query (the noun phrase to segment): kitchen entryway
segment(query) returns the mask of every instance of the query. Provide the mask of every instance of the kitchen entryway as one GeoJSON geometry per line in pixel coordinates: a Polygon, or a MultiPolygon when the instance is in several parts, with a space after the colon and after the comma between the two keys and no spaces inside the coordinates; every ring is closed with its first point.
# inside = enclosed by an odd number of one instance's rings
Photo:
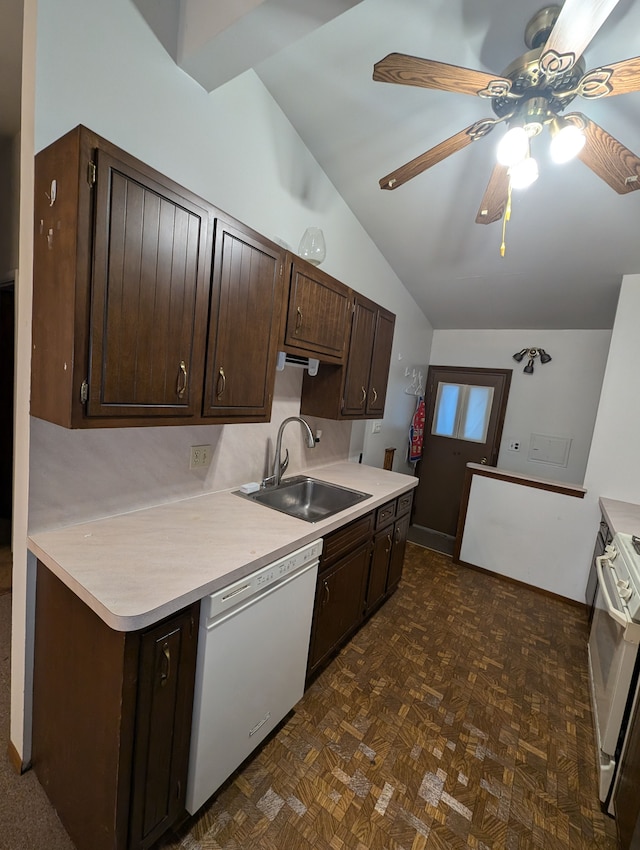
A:
{"type": "Polygon", "coordinates": [[[308,690],[288,722],[177,835],[161,843],[162,850],[189,848],[273,850],[442,850],[514,850],[520,848],[615,850],[615,824],[600,812],[587,677],[587,619],[582,607],[514,585],[503,579],[454,565],[449,558],[409,544],[400,589],[354,638],[308,690]]]}

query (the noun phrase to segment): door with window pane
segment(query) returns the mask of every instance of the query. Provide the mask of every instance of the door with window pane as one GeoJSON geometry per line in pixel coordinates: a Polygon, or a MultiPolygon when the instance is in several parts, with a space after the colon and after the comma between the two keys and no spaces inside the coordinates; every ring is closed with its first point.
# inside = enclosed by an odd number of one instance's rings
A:
{"type": "Polygon", "coordinates": [[[415,496],[413,524],[455,537],[462,489],[467,463],[472,462],[496,466],[512,370],[488,370],[469,367],[450,367],[430,366],[427,380],[426,411],[422,460],[418,464],[417,473],[420,480],[415,496]]]}

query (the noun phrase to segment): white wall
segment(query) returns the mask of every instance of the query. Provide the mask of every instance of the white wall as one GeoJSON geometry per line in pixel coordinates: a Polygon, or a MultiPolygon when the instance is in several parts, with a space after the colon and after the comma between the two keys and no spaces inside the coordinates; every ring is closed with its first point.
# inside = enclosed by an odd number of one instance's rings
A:
{"type": "Polygon", "coordinates": [[[481,330],[435,330],[429,363],[436,365],[513,369],[510,391],[498,463],[499,467],[531,476],[578,484],[583,483],[608,352],[611,332],[606,330],[481,330]],[[532,433],[572,438],[567,467],[527,460],[532,433]],[[542,365],[536,357],[533,375],[524,374],[522,370],[527,360],[517,363],[511,355],[525,347],[541,347],[552,356],[552,362],[542,365]],[[508,451],[509,440],[520,441],[520,452],[508,451]]]}
{"type": "Polygon", "coordinates": [[[640,401],[638,366],[640,362],[640,335],[637,322],[640,317],[640,274],[624,276],[618,303],[610,349],[584,485],[595,495],[640,504],[640,401]]]}
{"type": "Polygon", "coordinates": [[[584,534],[585,502],[579,498],[482,476],[475,475],[472,483],[460,557],[462,561],[575,600],[583,601],[588,569],[598,524],[593,525],[593,533],[584,534]]]}

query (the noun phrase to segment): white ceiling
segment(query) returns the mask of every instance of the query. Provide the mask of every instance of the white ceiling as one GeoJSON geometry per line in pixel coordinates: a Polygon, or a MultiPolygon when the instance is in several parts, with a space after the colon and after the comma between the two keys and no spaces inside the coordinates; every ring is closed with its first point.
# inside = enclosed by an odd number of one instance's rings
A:
{"type": "MultiPolygon", "coordinates": [[[[394,51],[498,73],[526,49],[523,40],[524,26],[545,0],[364,0],[254,67],[256,71],[405,286],[410,291],[435,328],[599,328],[612,326],[621,275],[640,271],[640,190],[620,197],[579,161],[556,167],[544,159],[543,144],[534,153],[540,161],[541,177],[533,187],[514,195],[512,219],[507,228],[507,255],[500,258],[501,224],[477,225],[474,219],[491,172],[500,128],[393,191],[381,191],[377,182],[385,174],[481,118],[493,116],[488,102],[460,94],[372,82],[373,63],[394,51]]],[[[0,33],[0,134],[12,134],[19,128],[19,88],[21,0],[3,0],[0,33]]],[[[640,2],[622,0],[585,52],[587,68],[640,55],[640,2]]],[[[571,108],[583,111],[625,145],[640,155],[640,92],[588,102],[575,100],[571,108]]],[[[165,0],[161,5],[177,22],[180,0],[165,0]]]]}
{"type": "MultiPolygon", "coordinates": [[[[255,69],[330,178],[435,328],[611,328],[621,275],[640,271],[640,190],[621,197],[579,161],[556,167],[544,159],[544,137],[533,151],[540,163],[541,178],[531,188],[514,194],[512,217],[507,229],[507,257],[500,258],[501,224],[475,225],[475,217],[495,160],[495,147],[503,128],[465,148],[392,192],[379,189],[378,180],[397,167],[483,117],[493,117],[489,102],[471,96],[371,81],[373,63],[394,51],[498,73],[527,49],[522,38],[528,20],[544,3],[537,0],[365,0],[360,4],[259,65],[255,69]]],[[[584,54],[588,68],[640,55],[640,2],[622,0],[584,54]]],[[[593,101],[575,100],[570,110],[581,110],[623,143],[640,155],[640,93],[593,101]]]]}

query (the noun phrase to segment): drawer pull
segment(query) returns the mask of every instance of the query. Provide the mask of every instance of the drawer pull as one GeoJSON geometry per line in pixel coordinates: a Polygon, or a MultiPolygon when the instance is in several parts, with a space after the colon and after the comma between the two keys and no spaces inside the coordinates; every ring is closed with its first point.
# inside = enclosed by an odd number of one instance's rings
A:
{"type": "Polygon", "coordinates": [[[171,674],[171,656],[168,644],[169,643],[165,643],[162,649],[164,660],[164,668],[161,673],[160,678],[161,686],[164,687],[169,679],[171,674]]]}
{"type": "Polygon", "coordinates": [[[179,371],[176,389],[176,393],[178,398],[182,399],[186,392],[188,385],[188,373],[185,361],[181,359],[179,366],[179,371]]]}

